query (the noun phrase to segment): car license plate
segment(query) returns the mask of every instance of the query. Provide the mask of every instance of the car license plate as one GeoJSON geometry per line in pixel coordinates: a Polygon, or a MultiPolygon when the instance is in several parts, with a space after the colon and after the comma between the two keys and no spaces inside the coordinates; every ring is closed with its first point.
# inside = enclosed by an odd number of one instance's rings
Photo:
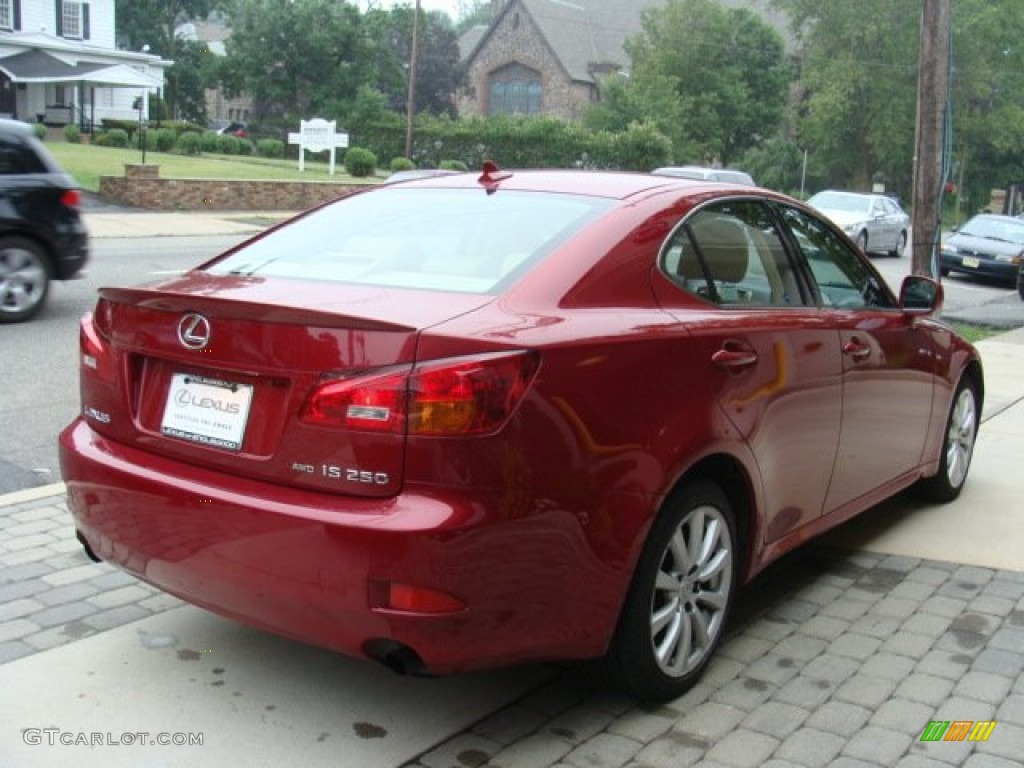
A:
{"type": "Polygon", "coordinates": [[[962,265],[965,267],[976,269],[981,265],[979,259],[972,257],[963,257],[962,261],[962,265]]]}
{"type": "Polygon", "coordinates": [[[241,449],[252,398],[253,385],[235,383],[177,372],[172,378],[164,410],[160,431],[165,435],[234,451],[241,449]]]}

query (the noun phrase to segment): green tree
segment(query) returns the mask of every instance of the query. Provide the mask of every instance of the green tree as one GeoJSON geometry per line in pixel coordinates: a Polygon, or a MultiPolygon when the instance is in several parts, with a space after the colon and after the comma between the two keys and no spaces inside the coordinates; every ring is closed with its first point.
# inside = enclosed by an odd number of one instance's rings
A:
{"type": "Polygon", "coordinates": [[[133,50],[140,50],[149,45],[149,51],[175,63],[167,70],[163,98],[173,115],[198,122],[205,121],[204,88],[209,86],[210,57],[203,47],[176,34],[178,26],[185,22],[206,17],[223,5],[217,0],[115,0],[115,21],[117,38],[121,46],[133,50]]]}
{"type": "Polygon", "coordinates": [[[457,16],[455,24],[456,33],[460,36],[470,29],[476,26],[489,26],[493,16],[493,12],[490,0],[459,0],[457,16]]]}
{"type": "Polygon", "coordinates": [[[356,6],[332,0],[235,0],[230,10],[231,37],[226,41],[227,56],[221,67],[221,77],[229,92],[248,92],[253,96],[256,119],[293,127],[300,120],[318,116],[329,119],[341,117],[363,83],[372,81],[370,42],[364,32],[363,18],[356,6]]]}
{"type": "Polygon", "coordinates": [[[612,75],[604,80],[601,86],[601,100],[586,111],[583,118],[584,125],[591,130],[618,133],[626,131],[631,125],[646,123],[652,125],[671,142],[672,156],[681,158],[698,156],[702,149],[688,142],[685,131],[686,121],[682,103],[678,97],[677,78],[659,75],[652,76],[635,83],[619,75],[612,75]]]}
{"type": "Polygon", "coordinates": [[[656,93],[669,78],[673,84],[684,123],[671,135],[677,159],[705,162],[716,158],[725,164],[734,160],[746,149],[775,134],[781,126],[788,97],[789,69],[780,35],[748,9],[726,9],[714,0],[668,0],[665,6],[645,12],[640,35],[627,42],[626,49],[632,59],[631,86],[656,93]]]}
{"type": "Polygon", "coordinates": [[[1024,44],[1024,16],[1015,0],[957,0],[952,9],[952,62],[954,178],[961,191],[963,207],[972,214],[987,204],[990,190],[1024,180],[1024,44]]]}
{"type": "MultiPolygon", "coordinates": [[[[417,112],[425,111],[435,114],[455,114],[454,93],[465,77],[459,63],[458,39],[447,15],[441,12],[421,12],[417,36],[417,60],[415,106],[417,112]]],[[[373,84],[375,88],[386,95],[391,108],[404,113],[407,103],[408,71],[411,55],[414,7],[399,6],[388,11],[378,10],[368,11],[364,19],[368,36],[374,43],[373,50],[375,79],[373,84]]]]}
{"type": "Polygon", "coordinates": [[[916,107],[917,71],[921,10],[920,0],[864,0],[860,3],[823,3],[818,0],[775,0],[789,14],[800,43],[800,84],[802,92],[796,127],[800,145],[808,149],[812,166],[830,185],[869,190],[876,179],[884,179],[890,191],[910,192],[916,107]]]}

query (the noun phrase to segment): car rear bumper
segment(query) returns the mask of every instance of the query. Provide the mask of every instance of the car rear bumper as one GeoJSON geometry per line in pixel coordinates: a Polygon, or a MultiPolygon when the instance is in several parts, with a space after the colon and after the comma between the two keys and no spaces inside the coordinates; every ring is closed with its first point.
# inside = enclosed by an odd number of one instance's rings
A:
{"type": "Polygon", "coordinates": [[[56,252],[54,256],[54,278],[58,280],[69,280],[85,276],[83,270],[89,259],[89,238],[84,226],[80,224],[78,229],[62,235],[56,245],[56,252]]]}
{"type": "Polygon", "coordinates": [[[398,649],[414,671],[445,673],[531,660],[592,657],[603,653],[616,621],[620,580],[596,563],[574,518],[553,512],[502,521],[494,493],[448,498],[427,488],[388,499],[358,499],[280,487],[186,465],[104,439],[79,418],[60,435],[60,460],[77,532],[97,556],[170,593],[225,616],[288,637],[388,663],[386,655],[398,649]],[[389,608],[386,598],[393,583],[435,590],[463,602],[463,610],[434,614],[389,608]]]}
{"type": "Polygon", "coordinates": [[[1009,262],[998,262],[990,260],[978,259],[942,252],[940,256],[940,267],[950,271],[987,277],[1011,283],[1016,282],[1020,265],[1009,262]]]}

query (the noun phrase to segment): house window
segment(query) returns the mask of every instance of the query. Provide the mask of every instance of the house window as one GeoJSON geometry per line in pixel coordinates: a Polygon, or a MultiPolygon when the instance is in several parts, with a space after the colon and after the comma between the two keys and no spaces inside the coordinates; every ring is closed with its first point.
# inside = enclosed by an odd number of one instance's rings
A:
{"type": "Polygon", "coordinates": [[[83,21],[82,23],[83,12],[82,7],[84,3],[65,0],[62,4],[62,22],[63,36],[71,38],[83,38],[83,21]]]}
{"type": "Polygon", "coordinates": [[[506,114],[507,115],[516,114],[535,115],[541,113],[542,89],[540,72],[518,64],[513,64],[495,71],[490,77],[489,90],[488,113],[492,115],[506,114]]]}
{"type": "Polygon", "coordinates": [[[13,12],[12,5],[15,0],[0,0],[0,28],[8,30],[13,29],[13,12]]]}

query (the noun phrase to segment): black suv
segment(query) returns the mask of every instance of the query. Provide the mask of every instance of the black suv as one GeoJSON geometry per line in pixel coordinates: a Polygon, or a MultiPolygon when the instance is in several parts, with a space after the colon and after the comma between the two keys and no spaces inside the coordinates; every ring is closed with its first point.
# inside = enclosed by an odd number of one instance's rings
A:
{"type": "Polygon", "coordinates": [[[78,275],[88,259],[88,234],[79,210],[81,195],[77,182],[63,170],[27,124],[0,118],[0,324],[28,320],[41,309],[46,299],[50,281],[71,279],[78,275]]]}

